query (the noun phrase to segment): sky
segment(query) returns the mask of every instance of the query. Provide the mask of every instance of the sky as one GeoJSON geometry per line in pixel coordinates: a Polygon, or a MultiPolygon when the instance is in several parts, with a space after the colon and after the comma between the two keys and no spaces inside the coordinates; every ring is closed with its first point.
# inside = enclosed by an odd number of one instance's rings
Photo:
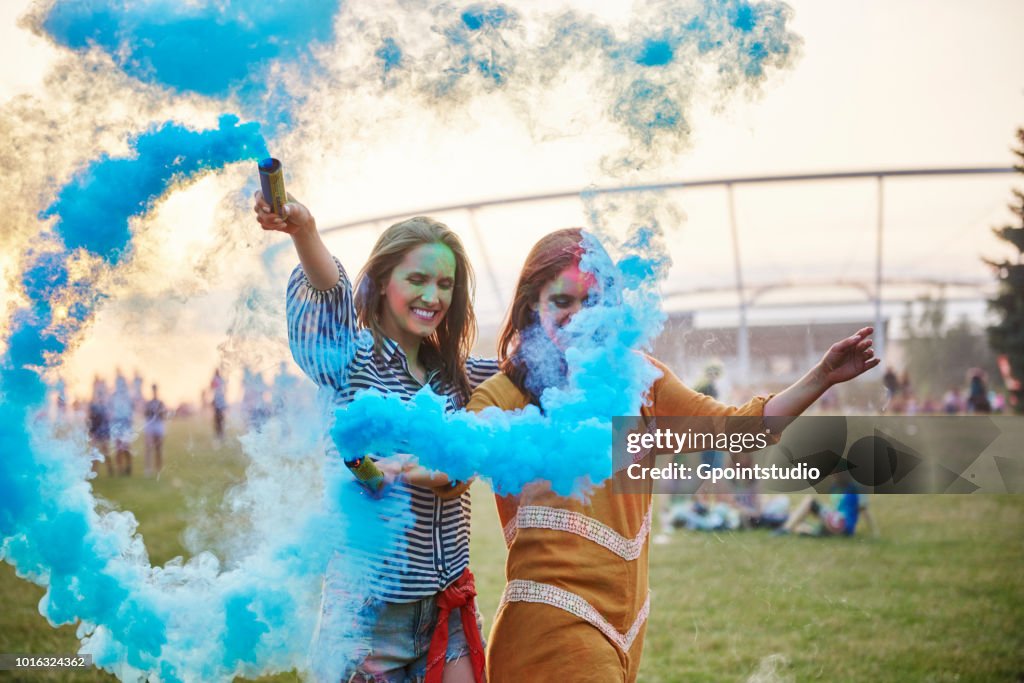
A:
{"type": "MultiPolygon", "coordinates": [[[[381,96],[357,85],[360,40],[382,26],[401,35],[415,35],[419,27],[393,3],[347,3],[335,18],[335,36],[313,50],[310,71],[273,70],[267,97],[291,101],[288,118],[268,106],[264,123],[271,152],[284,161],[289,191],[310,207],[322,227],[438,206],[596,186],[758,175],[882,169],[1011,165],[1015,128],[1024,124],[1024,47],[1014,29],[1024,24],[1024,4],[1017,2],[841,2],[812,0],[789,3],[799,52],[751,87],[728,88],[696,63],[685,135],[667,140],[636,169],[620,162],[638,146],[602,117],[608,94],[594,78],[575,78],[572,64],[545,84],[456,90],[426,101],[410,97],[401,83],[381,96]]],[[[61,367],[74,391],[82,394],[96,371],[111,376],[116,366],[160,382],[165,398],[195,401],[218,363],[235,379],[246,364],[270,376],[288,356],[283,323],[283,290],[294,256],[277,235],[263,235],[248,215],[255,169],[238,164],[174,189],[132,227],[136,235],[133,256],[98,280],[107,296],[61,367]]],[[[49,4],[16,0],[0,8],[0,131],[7,188],[17,188],[20,200],[7,216],[12,227],[0,240],[1,306],[18,301],[16,279],[23,254],[44,227],[39,216],[73,172],[102,154],[126,154],[131,136],[164,119],[210,127],[222,111],[254,110],[239,92],[229,98],[168,87],[118,68],[99,52],[77,53],[39,33],[37,17],[49,4]]],[[[761,304],[847,301],[855,294],[822,284],[834,279],[874,282],[877,198],[874,180],[738,187],[734,195],[744,281],[753,287],[791,281],[807,285],[759,298],[761,304]]],[[[886,181],[884,271],[888,278],[954,279],[971,285],[946,291],[976,317],[988,274],[980,258],[1002,253],[989,228],[1007,221],[1012,176],[886,181]]],[[[596,202],[611,232],[621,234],[638,211],[658,216],[674,264],[663,287],[668,309],[698,308],[705,324],[730,321],[735,275],[725,192],[717,188],[596,202]]],[[[586,223],[588,206],[576,199],[439,214],[463,236],[478,271],[478,308],[483,326],[493,326],[506,306],[521,260],[535,239],[552,229],[586,223]]],[[[352,274],[358,270],[383,224],[332,233],[327,242],[352,274]]],[[[619,30],[643,18],[645,3],[590,3],[572,5],[619,30]]],[[[515,4],[524,17],[559,15],[548,4],[515,4]]],[[[751,312],[754,321],[780,317],[779,309],[764,304],[751,312]]],[[[886,295],[913,298],[922,288],[892,285],[886,295]]],[[[545,76],[544,59],[526,65],[519,68],[545,76]]],[[[815,308],[795,316],[826,315],[815,308]]]]}

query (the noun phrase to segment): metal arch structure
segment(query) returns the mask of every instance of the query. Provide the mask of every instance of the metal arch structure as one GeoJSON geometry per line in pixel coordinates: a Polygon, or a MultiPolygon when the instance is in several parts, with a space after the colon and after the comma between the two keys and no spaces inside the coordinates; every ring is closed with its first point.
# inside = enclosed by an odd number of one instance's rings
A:
{"type": "MultiPolygon", "coordinates": [[[[802,285],[787,282],[769,283],[750,293],[744,286],[733,187],[742,185],[795,183],[838,180],[866,180],[875,182],[877,203],[875,280],[873,289],[864,284],[834,281],[828,284],[839,286],[852,286],[862,291],[867,299],[874,302],[877,354],[882,357],[886,343],[882,316],[883,288],[886,284],[909,284],[905,282],[885,279],[883,271],[884,203],[885,179],[894,178],[1007,174],[1016,172],[1013,167],[990,167],[924,168],[850,171],[781,175],[747,176],[587,188],[582,190],[565,190],[548,193],[502,197],[459,204],[438,205],[405,212],[375,216],[335,225],[321,231],[324,235],[372,224],[387,224],[410,216],[461,211],[468,211],[470,224],[479,238],[482,234],[475,215],[479,209],[498,206],[605,195],[674,191],[718,186],[726,188],[739,320],[737,352],[741,376],[749,376],[750,364],[749,330],[747,322],[747,312],[760,296],[771,290],[794,287],[802,285]]],[[[489,255],[481,238],[484,261],[496,293],[500,294],[489,255]]],[[[979,286],[979,283],[937,282],[930,281],[926,284],[979,286]]],[[[282,246],[277,244],[266,251],[268,258],[282,246]]],[[[697,291],[671,293],[675,296],[698,293],[697,291]]]]}
{"type": "MultiPolygon", "coordinates": [[[[875,288],[862,280],[817,278],[795,279],[790,278],[767,283],[754,287],[748,288],[747,302],[753,306],[762,297],[777,291],[820,288],[826,287],[855,290],[861,294],[864,302],[871,303],[875,298],[875,288]]],[[[985,293],[991,283],[987,280],[975,279],[945,279],[921,277],[899,278],[885,277],[883,281],[883,287],[925,286],[937,289],[946,287],[971,290],[980,295],[985,293]]],[[[662,294],[663,300],[694,296],[724,294],[735,292],[736,288],[732,286],[707,286],[701,287],[667,291],[662,294]]],[[[798,306],[801,304],[785,304],[789,306],[798,306]]]]}

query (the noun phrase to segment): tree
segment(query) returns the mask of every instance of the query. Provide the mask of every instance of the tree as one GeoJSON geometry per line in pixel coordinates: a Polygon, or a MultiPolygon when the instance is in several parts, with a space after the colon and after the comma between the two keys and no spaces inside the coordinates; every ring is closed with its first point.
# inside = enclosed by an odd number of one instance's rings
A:
{"type": "Polygon", "coordinates": [[[997,371],[994,357],[985,342],[984,330],[974,325],[964,316],[951,325],[947,320],[947,303],[943,292],[936,298],[929,296],[919,298],[917,310],[909,304],[904,315],[906,371],[912,384],[912,389],[919,400],[939,399],[945,391],[953,387],[966,388],[968,370],[979,367],[991,376],[997,371]]]}
{"type": "MultiPolygon", "coordinates": [[[[989,344],[996,353],[1005,358],[1005,365],[1009,372],[1004,374],[1014,412],[1024,415],[1024,192],[1013,188],[1014,201],[1008,206],[1018,220],[1019,225],[1007,225],[993,230],[997,237],[1009,243],[1016,251],[1016,263],[1009,259],[998,261],[984,260],[994,270],[998,281],[997,295],[989,301],[990,308],[1000,318],[1000,322],[988,328],[989,344]]],[[[1014,167],[1019,173],[1024,174],[1024,127],[1017,130],[1019,148],[1012,150],[1020,161],[1014,167]]]]}

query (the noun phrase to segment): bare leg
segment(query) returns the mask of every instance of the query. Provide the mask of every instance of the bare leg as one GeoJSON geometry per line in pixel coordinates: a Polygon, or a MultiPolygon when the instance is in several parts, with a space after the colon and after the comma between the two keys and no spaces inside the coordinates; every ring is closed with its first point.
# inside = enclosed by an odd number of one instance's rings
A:
{"type": "Polygon", "coordinates": [[[472,665],[470,657],[464,656],[456,660],[446,663],[443,674],[443,683],[474,683],[474,678],[472,665]]]}
{"type": "Polygon", "coordinates": [[[155,443],[157,438],[156,435],[147,433],[144,438],[144,471],[146,476],[152,476],[154,472],[153,467],[155,443]]]}
{"type": "Polygon", "coordinates": [[[792,532],[809,514],[815,498],[811,495],[807,495],[800,503],[791,515],[788,517],[783,529],[788,532],[792,532]]]}
{"type": "Polygon", "coordinates": [[[131,459],[132,457],[128,443],[124,441],[117,440],[115,444],[116,452],[116,456],[119,473],[123,476],[131,476],[131,459]]]}
{"type": "Polygon", "coordinates": [[[158,475],[162,469],[162,447],[164,438],[161,434],[155,437],[155,469],[158,475]]]}

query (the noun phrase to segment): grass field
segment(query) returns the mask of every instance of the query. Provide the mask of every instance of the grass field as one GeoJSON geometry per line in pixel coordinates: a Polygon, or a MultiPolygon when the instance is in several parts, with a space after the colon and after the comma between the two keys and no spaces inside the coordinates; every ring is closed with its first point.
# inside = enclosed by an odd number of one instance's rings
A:
{"type": "MultiPolygon", "coordinates": [[[[863,533],[852,539],[776,538],[760,531],[725,534],[676,533],[668,545],[652,546],[651,581],[653,596],[641,681],[781,681],[1024,681],[1024,496],[946,496],[874,496],[870,505],[882,531],[878,539],[863,533]]],[[[169,426],[165,470],[158,480],[142,478],[140,456],[131,479],[98,478],[94,487],[101,496],[135,512],[152,561],[160,564],[185,552],[182,540],[190,519],[208,516],[216,521],[223,492],[242,477],[245,463],[234,438],[217,450],[212,447],[206,420],[173,421],[169,426]]],[[[44,590],[17,578],[10,566],[0,563],[0,653],[69,654],[78,649],[73,627],[51,628],[36,609],[44,590]]],[[[475,485],[472,561],[488,630],[503,586],[505,550],[493,506],[485,486],[475,485]]],[[[114,677],[95,671],[71,676],[63,672],[0,673],[0,680],[107,681],[114,677]]],[[[297,681],[293,672],[260,680],[297,681]]]]}

